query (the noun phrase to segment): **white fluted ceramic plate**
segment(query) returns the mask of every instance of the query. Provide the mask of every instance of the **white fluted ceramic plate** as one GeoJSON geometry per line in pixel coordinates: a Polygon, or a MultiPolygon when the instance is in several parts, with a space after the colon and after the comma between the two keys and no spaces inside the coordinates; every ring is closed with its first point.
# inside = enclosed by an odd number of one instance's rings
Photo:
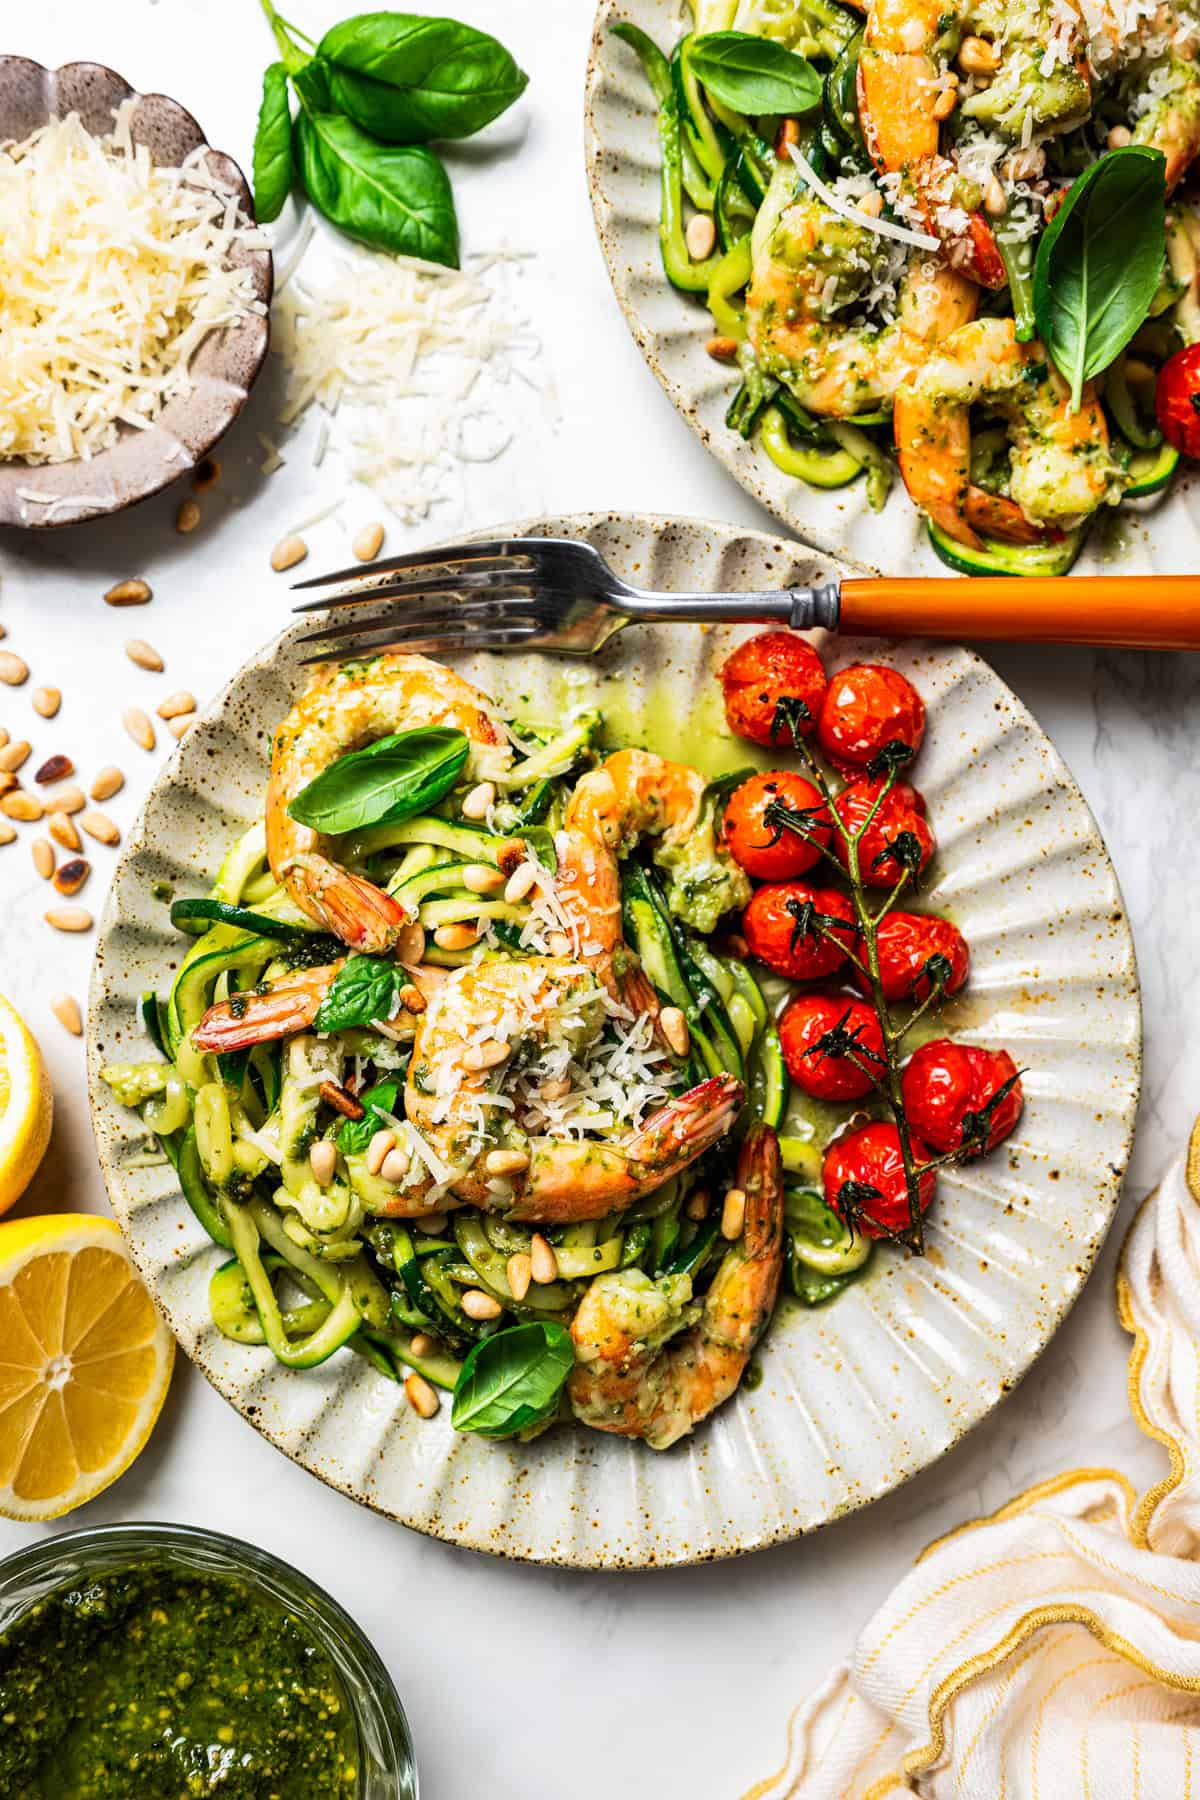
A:
{"type": "MultiPolygon", "coordinates": [[[[782,1306],[760,1353],[762,1378],[668,1454],[567,1426],[520,1448],[452,1434],[447,1408],[430,1424],[408,1411],[399,1390],[347,1351],[312,1373],[286,1372],[267,1351],[223,1341],[208,1318],[207,1280],[221,1256],[197,1226],[168,1167],[123,1167],[141,1132],[97,1077],[101,1062],[148,1053],[137,1016],[142,989],[166,990],[180,951],[155,884],[186,894],[205,890],[227,843],[261,808],[271,734],[300,679],[295,629],[246,664],[187,737],[161,775],[124,849],[101,928],[88,1025],[94,1126],[109,1193],[140,1268],[188,1356],[267,1438],[330,1484],[413,1527],[471,1547],[525,1559],[599,1568],[679,1564],[745,1551],[786,1539],[876,1498],[934,1460],[1008,1392],[1044,1346],[1081,1289],[1116,1205],[1140,1082],[1140,1017],[1134,953],[1116,879],[1088,808],[1056,753],[1022,705],[984,662],[964,649],[829,640],[831,664],[881,655],[911,676],[928,702],[929,728],[916,773],[940,837],[939,872],[923,903],[952,914],[973,944],[974,980],[947,1022],[967,1040],[1006,1045],[1026,1069],[1026,1115],[1002,1153],[942,1178],[924,1262],[882,1250],[865,1278],[823,1311],[782,1306]]],[[[729,633],[677,626],[628,629],[591,663],[479,656],[461,666],[504,703],[528,695],[527,716],[561,707],[568,683],[611,713],[622,691],[635,728],[667,754],[700,736],[720,767],[745,763],[747,746],[726,734],[714,669],[730,647],[729,633]]],[[[813,562],[797,545],[723,525],[590,515],[525,528],[591,539],[625,577],[663,589],[768,588],[812,579],[813,562]]]]}
{"type": "MultiPolygon", "coordinates": [[[[725,412],[738,384],[738,372],[711,360],[704,348],[713,326],[702,300],[675,291],[663,273],[658,240],[660,164],[656,118],[650,93],[634,52],[609,31],[614,20],[631,20],[668,52],[685,30],[677,0],[600,0],[587,76],[585,134],[588,179],[596,225],[616,297],[651,370],[698,437],[744,487],[780,521],[808,543],[833,556],[885,574],[947,573],[929,544],[922,520],[897,476],[882,515],[868,508],[863,480],[825,492],[781,473],[756,443],[748,443],[724,425],[725,412]]],[[[1079,573],[1188,573],[1200,565],[1200,517],[1194,505],[1196,466],[1187,464],[1165,496],[1127,504],[1114,514],[1103,508],[1076,568],[1079,573]]]]}

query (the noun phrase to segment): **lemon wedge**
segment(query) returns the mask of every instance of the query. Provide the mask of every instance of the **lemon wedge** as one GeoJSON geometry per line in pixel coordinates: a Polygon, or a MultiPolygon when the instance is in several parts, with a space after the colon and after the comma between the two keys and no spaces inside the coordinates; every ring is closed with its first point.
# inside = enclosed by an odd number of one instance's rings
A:
{"type": "Polygon", "coordinates": [[[24,1520],[52,1519],[93,1498],[122,1474],[146,1443],[166,1397],[176,1345],[136,1272],[116,1223],[91,1215],[67,1214],[8,1221],[0,1227],[0,1514],[24,1520]]]}
{"type": "Polygon", "coordinates": [[[9,1210],[31,1181],[49,1142],[53,1109],[51,1085],[35,1040],[10,1003],[0,995],[0,1214],[9,1210]]]}

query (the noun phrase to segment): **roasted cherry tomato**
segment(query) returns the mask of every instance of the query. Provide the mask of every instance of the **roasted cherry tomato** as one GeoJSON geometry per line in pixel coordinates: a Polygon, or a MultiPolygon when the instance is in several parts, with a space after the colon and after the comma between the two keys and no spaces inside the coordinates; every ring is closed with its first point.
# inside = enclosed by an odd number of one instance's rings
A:
{"type": "Polygon", "coordinates": [[[779,730],[776,712],[780,700],[802,701],[806,714],[798,707],[793,714],[796,731],[805,738],[816,731],[828,680],[818,655],[804,639],[788,631],[764,632],[744,642],[727,660],[720,671],[727,721],[732,732],[761,744],[792,747],[792,731],[786,724],[779,730]]]}
{"type": "Polygon", "coordinates": [[[1200,458],[1200,343],[1193,343],[1169,356],[1159,372],[1155,393],[1155,407],[1158,423],[1167,442],[1189,458],[1200,458]]]}
{"type": "MultiPolygon", "coordinates": [[[[823,1161],[823,1180],[826,1203],[840,1213],[839,1197],[846,1182],[855,1182],[876,1190],[875,1195],[861,1199],[861,1212],[856,1204],[853,1210],[858,1228],[867,1237],[879,1238],[906,1228],[911,1221],[898,1130],[893,1122],[873,1123],[846,1133],[830,1144],[823,1161]]],[[[924,1214],[933,1198],[936,1182],[936,1172],[930,1171],[918,1179],[919,1206],[924,1214]]],[[[928,1147],[915,1135],[910,1139],[913,1159],[919,1165],[931,1159],[928,1147]]]]}
{"type": "Polygon", "coordinates": [[[883,665],[855,664],[831,676],[818,725],[819,743],[833,762],[845,768],[864,768],[888,743],[901,742],[915,755],[922,741],[925,727],[925,706],[915,687],[900,672],[883,665]]]}
{"type": "Polygon", "coordinates": [[[743,915],[743,931],[749,952],[777,973],[794,980],[811,980],[831,975],[842,966],[855,941],[856,929],[851,901],[838,890],[813,887],[803,881],[765,885],[757,890],[743,915]],[[819,930],[816,926],[828,918],[846,922],[819,930]]]}
{"type": "Polygon", "coordinates": [[[829,843],[833,823],[816,787],[802,776],[784,770],[754,775],[735,790],[724,811],[724,833],[733,857],[747,873],[761,880],[779,881],[803,874],[819,861],[822,847],[829,843]],[[796,826],[808,828],[809,836],[765,815],[774,803],[794,814],[796,826]]]}
{"type": "MultiPolygon", "coordinates": [[[[1018,1074],[1016,1066],[1007,1050],[993,1051],[940,1038],[917,1049],[902,1072],[902,1092],[910,1125],[942,1153],[962,1147],[964,1119],[982,1112],[997,1091],[1018,1074]]],[[[977,1145],[972,1154],[992,1149],[1013,1131],[1024,1107],[1020,1080],[1016,1080],[990,1117],[986,1145],[977,1145]]]]}
{"type": "Polygon", "coordinates": [[[837,1101],[861,1098],[873,1090],[885,1066],[882,1037],[876,1012],[860,1000],[820,994],[797,995],[787,1006],[778,1023],[784,1060],[791,1080],[806,1093],[818,1099],[837,1101]],[[829,1035],[846,1049],[816,1048],[829,1035]]]}
{"type": "MultiPolygon", "coordinates": [[[[904,865],[888,847],[903,833],[915,840],[919,854],[919,873],[924,871],[936,851],[936,839],[925,817],[926,804],[919,792],[908,784],[896,781],[858,842],[859,871],[863,881],[872,887],[891,888],[897,884],[904,865]]],[[[861,777],[849,783],[833,801],[834,808],[844,825],[853,832],[859,829],[873,808],[886,777],[861,777]]],[[[835,835],[832,846],[843,864],[847,863],[847,850],[840,837],[835,835]]]]}
{"type": "MultiPolygon", "coordinates": [[[[876,938],[884,998],[889,1002],[904,1000],[922,1001],[928,997],[930,983],[924,973],[930,958],[936,955],[944,958],[950,969],[942,990],[945,995],[952,995],[961,989],[967,978],[970,956],[967,941],[955,925],[942,917],[916,915],[898,911],[887,914],[879,925],[876,938]]],[[[869,994],[869,984],[863,972],[855,970],[853,978],[862,991],[869,994]]]]}

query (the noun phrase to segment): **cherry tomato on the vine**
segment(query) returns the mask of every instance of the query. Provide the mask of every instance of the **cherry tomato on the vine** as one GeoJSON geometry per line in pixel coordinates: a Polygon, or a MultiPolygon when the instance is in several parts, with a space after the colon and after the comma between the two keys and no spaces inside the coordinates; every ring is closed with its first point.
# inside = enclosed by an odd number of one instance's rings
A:
{"type": "Polygon", "coordinates": [[[1155,393],[1155,409],[1159,426],[1168,443],[1190,458],[1200,458],[1200,343],[1193,343],[1177,351],[1166,360],[1159,373],[1155,393]]]}
{"type": "Polygon", "coordinates": [[[804,777],[786,770],[756,774],[737,788],[729,799],[724,814],[724,834],[733,857],[747,873],[761,880],[784,880],[803,874],[819,861],[822,847],[828,844],[833,824],[818,789],[804,777]],[[768,808],[786,809],[797,829],[768,814],[768,808]]]}
{"type": "Polygon", "coordinates": [[[796,996],[787,1006],[778,1022],[783,1057],[791,1080],[807,1094],[820,1099],[835,1101],[862,1098],[876,1086],[885,1068],[883,1042],[878,1018],[871,1006],[844,996],[804,994],[796,996]]]}
{"type": "Polygon", "coordinates": [[[915,754],[922,741],[925,727],[925,706],[918,692],[902,673],[884,665],[856,664],[837,672],[830,678],[818,725],[819,744],[838,766],[863,769],[888,743],[900,742],[915,754]]]}
{"type": "MultiPolygon", "coordinates": [[[[1016,1064],[1006,1050],[993,1051],[940,1038],[919,1048],[904,1068],[901,1079],[905,1108],[911,1127],[925,1137],[938,1151],[949,1152],[962,1147],[964,1121],[968,1115],[979,1115],[1005,1083],[1017,1076],[1016,1064]]],[[[996,1146],[1014,1130],[1023,1109],[1023,1092],[1017,1079],[989,1116],[986,1144],[977,1143],[970,1153],[979,1154],[996,1146]]]]}
{"type": "MultiPolygon", "coordinates": [[[[884,998],[889,1002],[904,1000],[922,1001],[929,996],[929,980],[925,971],[931,957],[940,956],[950,968],[941,991],[948,996],[960,991],[967,978],[970,956],[966,938],[949,920],[933,915],[918,915],[895,911],[887,914],[877,928],[877,943],[879,966],[884,998]]],[[[862,991],[869,994],[869,983],[862,971],[854,970],[853,978],[862,991]]]]}
{"type": "MultiPolygon", "coordinates": [[[[910,1211],[898,1131],[894,1122],[873,1123],[848,1132],[831,1143],[822,1162],[825,1203],[840,1213],[853,1212],[859,1230],[868,1237],[880,1238],[910,1225],[910,1211]],[[861,1213],[858,1204],[852,1206],[848,1195],[843,1205],[838,1202],[845,1184],[852,1182],[875,1190],[874,1195],[861,1197],[861,1213]]],[[[933,1198],[937,1174],[931,1170],[917,1179],[921,1213],[926,1211],[933,1198]]],[[[911,1136],[911,1152],[917,1166],[930,1160],[931,1152],[917,1136],[911,1136]]]]}
{"type": "Polygon", "coordinates": [[[836,889],[817,888],[801,881],[765,885],[756,891],[744,913],[742,927],[749,952],[775,972],[794,980],[811,980],[831,975],[842,966],[856,939],[856,925],[850,900],[836,889]],[[825,926],[825,920],[844,921],[825,926]]]}
{"type": "MultiPolygon", "coordinates": [[[[920,793],[909,784],[897,781],[885,796],[858,842],[859,875],[866,885],[889,889],[896,885],[905,866],[897,851],[888,847],[903,836],[915,842],[918,866],[915,873],[922,873],[934,855],[937,840],[925,816],[926,804],[920,793]]],[[[873,810],[887,777],[859,777],[847,785],[833,801],[834,810],[848,831],[858,831],[873,810]]],[[[847,848],[836,833],[832,844],[842,865],[848,866],[847,848]]]]}
{"type": "Polygon", "coordinates": [[[815,732],[827,685],[826,672],[814,649],[802,638],[786,630],[760,633],[738,647],[720,670],[727,721],[732,732],[765,746],[793,747],[792,728],[776,719],[780,701],[802,702],[791,714],[796,732],[805,739],[815,732]]]}

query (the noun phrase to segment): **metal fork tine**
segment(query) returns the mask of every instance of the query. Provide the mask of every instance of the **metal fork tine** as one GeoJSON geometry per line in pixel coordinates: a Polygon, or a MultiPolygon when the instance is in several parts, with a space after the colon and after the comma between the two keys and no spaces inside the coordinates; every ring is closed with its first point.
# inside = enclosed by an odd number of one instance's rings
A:
{"type": "Polygon", "coordinates": [[[540,627],[540,622],[533,613],[519,605],[501,609],[487,602],[466,606],[437,609],[423,615],[415,609],[409,614],[394,614],[372,620],[363,620],[358,617],[336,621],[302,637],[300,643],[334,643],[352,638],[364,640],[391,634],[397,642],[413,638],[434,638],[448,635],[469,635],[472,630],[501,629],[517,626],[540,627]]]}
{"type": "Polygon", "coordinates": [[[514,587],[528,587],[537,578],[534,570],[498,569],[492,570],[477,570],[465,573],[419,574],[408,580],[375,579],[367,583],[351,583],[313,600],[298,604],[293,610],[297,613],[342,609],[385,600],[404,600],[424,594],[493,592],[501,595],[514,587]]]}
{"type": "MultiPolygon", "coordinates": [[[[448,634],[405,642],[396,646],[408,654],[448,655],[471,652],[514,648],[538,641],[541,635],[534,625],[510,630],[454,635],[448,634]]],[[[305,665],[334,661],[355,660],[357,653],[374,656],[390,647],[387,643],[360,645],[356,639],[316,653],[302,659],[305,665]]]]}
{"type": "Polygon", "coordinates": [[[436,569],[452,563],[477,564],[490,561],[507,562],[519,567],[521,558],[528,559],[526,566],[533,566],[536,559],[532,542],[524,540],[495,540],[481,543],[437,547],[402,554],[375,562],[365,568],[362,564],[306,578],[291,585],[294,591],[324,588],[343,581],[356,588],[371,577],[426,567],[436,569]]]}

